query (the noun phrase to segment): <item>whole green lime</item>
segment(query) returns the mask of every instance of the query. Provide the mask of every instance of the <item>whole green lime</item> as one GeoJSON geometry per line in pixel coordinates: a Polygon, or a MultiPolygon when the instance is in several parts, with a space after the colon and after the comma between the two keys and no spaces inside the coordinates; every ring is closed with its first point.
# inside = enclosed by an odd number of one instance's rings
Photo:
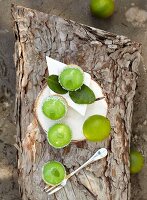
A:
{"type": "Polygon", "coordinates": [[[104,18],[110,17],[114,12],[115,6],[114,0],[91,0],[90,5],[90,9],[92,14],[97,17],[104,18]]]}
{"type": "Polygon", "coordinates": [[[42,110],[45,116],[53,120],[57,120],[60,119],[65,116],[66,112],[67,112],[67,108],[65,100],[61,97],[57,96],[51,96],[45,100],[42,107],[42,110]]]}
{"type": "Polygon", "coordinates": [[[51,127],[48,132],[47,137],[49,144],[55,148],[62,148],[66,146],[70,143],[72,138],[72,134],[71,130],[68,125],[62,123],[60,124],[56,124],[51,127]]]}
{"type": "Polygon", "coordinates": [[[132,150],[130,153],[130,173],[132,174],[139,173],[142,169],[144,165],[144,158],[141,153],[135,150],[132,150]]]}
{"type": "Polygon", "coordinates": [[[104,140],[109,136],[111,128],[110,123],[110,122],[106,117],[99,115],[95,115],[91,116],[84,122],[83,127],[83,132],[87,140],[95,142],[99,141],[103,141],[104,140]]]}
{"type": "Polygon", "coordinates": [[[61,183],[64,179],[66,175],[66,172],[64,167],[60,162],[54,161],[50,161],[45,164],[44,165],[42,169],[42,178],[46,184],[51,185],[57,185],[61,183]]]}

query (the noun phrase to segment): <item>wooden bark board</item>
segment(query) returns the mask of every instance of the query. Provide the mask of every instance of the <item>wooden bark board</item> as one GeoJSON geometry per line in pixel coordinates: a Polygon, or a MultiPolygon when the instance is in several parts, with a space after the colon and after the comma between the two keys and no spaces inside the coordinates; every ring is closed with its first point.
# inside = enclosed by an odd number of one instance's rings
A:
{"type": "Polygon", "coordinates": [[[133,98],[135,93],[137,74],[137,70],[140,60],[140,44],[132,42],[126,37],[113,34],[68,20],[65,20],[59,17],[50,15],[26,8],[18,6],[12,6],[12,14],[14,22],[14,32],[16,37],[15,54],[15,61],[17,72],[16,116],[17,130],[18,158],[18,166],[20,189],[23,200],[44,200],[48,199],[77,200],[130,200],[130,195],[129,153],[133,102],[133,98]],[[112,129],[110,138],[104,142],[100,143],[80,142],[82,143],[72,144],[67,148],[60,150],[56,150],[48,145],[45,135],[41,129],[34,115],[33,108],[35,100],[45,81],[44,78],[47,74],[47,66],[45,58],[46,55],[68,64],[73,63],[82,67],[84,71],[90,73],[93,79],[101,85],[106,96],[109,108],[108,111],[108,117],[111,122],[112,129]],[[46,193],[42,191],[44,184],[41,178],[41,168],[43,164],[49,160],[54,159],[63,163],[69,173],[81,165],[100,147],[105,147],[109,149],[109,154],[107,158],[92,164],[80,172],[69,180],[65,188],[49,197],[46,193]]]}

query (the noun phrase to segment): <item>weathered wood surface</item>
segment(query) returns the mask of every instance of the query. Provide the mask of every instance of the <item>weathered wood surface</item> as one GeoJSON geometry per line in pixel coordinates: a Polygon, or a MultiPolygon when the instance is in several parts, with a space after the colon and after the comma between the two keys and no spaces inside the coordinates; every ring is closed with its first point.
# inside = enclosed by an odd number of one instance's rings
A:
{"type": "Polygon", "coordinates": [[[49,199],[66,200],[66,199],[73,200],[130,200],[129,152],[133,103],[133,98],[135,93],[137,73],[137,69],[140,61],[140,45],[132,42],[127,38],[89,27],[56,16],[52,16],[37,11],[22,7],[12,6],[12,14],[14,21],[14,30],[16,38],[15,55],[15,60],[17,71],[17,77],[16,112],[18,155],[18,166],[20,189],[23,200],[45,200],[49,199]],[[45,58],[46,55],[68,64],[73,63],[77,64],[82,67],[85,71],[90,73],[93,79],[100,83],[106,96],[109,107],[108,116],[111,121],[112,128],[111,137],[107,141],[100,143],[83,142],[78,144],[71,144],[70,147],[60,150],[56,150],[49,146],[46,140],[45,135],[40,128],[33,113],[33,106],[38,93],[44,85],[44,77],[47,73],[47,66],[45,58]],[[65,165],[68,172],[70,172],[78,167],[82,164],[100,147],[106,147],[109,151],[109,156],[101,161],[92,164],[69,180],[65,188],[49,197],[42,191],[44,184],[41,178],[41,167],[47,160],[54,159],[60,161],[65,165]]]}

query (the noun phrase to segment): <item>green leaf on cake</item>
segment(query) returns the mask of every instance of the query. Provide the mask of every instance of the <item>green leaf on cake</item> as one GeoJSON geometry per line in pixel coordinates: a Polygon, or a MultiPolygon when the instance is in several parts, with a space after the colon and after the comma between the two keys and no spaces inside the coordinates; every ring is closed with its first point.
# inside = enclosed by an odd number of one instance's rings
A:
{"type": "Polygon", "coordinates": [[[58,76],[56,75],[50,75],[47,79],[47,83],[50,89],[56,93],[61,94],[66,94],[68,91],[64,89],[63,89],[58,80],[58,76]]]}
{"type": "Polygon", "coordinates": [[[92,104],[96,99],[94,92],[87,86],[85,85],[81,85],[83,86],[79,89],[75,91],[69,92],[69,95],[74,102],[78,104],[92,104]]]}

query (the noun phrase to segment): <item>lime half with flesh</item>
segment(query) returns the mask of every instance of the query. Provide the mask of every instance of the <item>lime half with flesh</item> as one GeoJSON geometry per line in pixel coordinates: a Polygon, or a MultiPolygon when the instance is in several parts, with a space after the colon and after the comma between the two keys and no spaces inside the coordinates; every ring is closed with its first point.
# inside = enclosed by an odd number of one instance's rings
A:
{"type": "Polygon", "coordinates": [[[52,120],[58,120],[64,117],[66,113],[67,109],[66,103],[64,99],[62,97],[56,96],[51,96],[47,98],[44,102],[42,108],[42,112],[43,110],[44,115],[52,120]]]}
{"type": "Polygon", "coordinates": [[[84,79],[84,74],[81,68],[75,65],[68,65],[70,66],[66,66],[64,70],[61,73],[59,77],[59,81],[62,87],[67,90],[70,91],[74,91],[78,89],[83,85],[84,79]]]}
{"type": "Polygon", "coordinates": [[[48,132],[47,137],[49,144],[55,148],[62,148],[66,146],[70,143],[72,138],[72,134],[71,130],[68,125],[62,123],[60,124],[56,124],[51,127],[48,132]]]}
{"type": "Polygon", "coordinates": [[[54,161],[50,161],[45,164],[44,165],[42,169],[42,177],[45,183],[49,185],[57,185],[61,183],[64,179],[66,175],[66,172],[64,167],[60,162],[54,161]]]}

